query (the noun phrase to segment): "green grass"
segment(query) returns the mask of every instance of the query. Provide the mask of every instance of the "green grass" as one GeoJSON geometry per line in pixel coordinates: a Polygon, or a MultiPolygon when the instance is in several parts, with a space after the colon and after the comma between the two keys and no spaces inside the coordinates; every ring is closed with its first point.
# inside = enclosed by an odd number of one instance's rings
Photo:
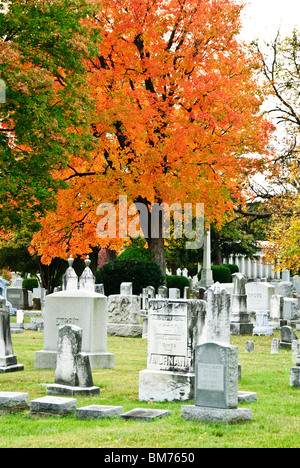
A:
{"type": "MultiPolygon", "coordinates": [[[[289,387],[289,370],[293,363],[290,350],[281,350],[280,355],[270,355],[271,337],[231,336],[231,344],[239,347],[239,362],[242,367],[242,378],[239,383],[239,390],[258,392],[258,402],[239,404],[253,410],[253,421],[249,423],[230,425],[202,423],[181,420],[181,405],[194,402],[151,403],[138,401],[139,371],[146,368],[147,341],[142,339],[113,337],[108,336],[108,351],[115,354],[116,369],[104,370],[93,370],[94,385],[101,386],[101,396],[85,397],[77,397],[77,407],[93,404],[123,405],[124,411],[139,407],[167,409],[171,411],[171,415],[163,419],[150,422],[126,421],[119,418],[90,421],[77,420],[74,414],[66,417],[29,418],[26,411],[17,414],[0,416],[0,448],[44,448],[48,447],[117,448],[242,448],[246,447],[273,448],[300,448],[300,389],[289,387]],[[243,351],[246,340],[255,341],[255,354],[247,354],[243,351]]],[[[34,352],[43,349],[43,333],[25,330],[24,334],[12,334],[14,351],[18,358],[18,363],[25,366],[25,371],[8,374],[0,374],[0,391],[23,391],[29,393],[30,400],[46,395],[45,383],[54,383],[54,370],[38,370],[34,368],[34,352]]],[[[274,337],[279,337],[278,331],[274,337]]]]}

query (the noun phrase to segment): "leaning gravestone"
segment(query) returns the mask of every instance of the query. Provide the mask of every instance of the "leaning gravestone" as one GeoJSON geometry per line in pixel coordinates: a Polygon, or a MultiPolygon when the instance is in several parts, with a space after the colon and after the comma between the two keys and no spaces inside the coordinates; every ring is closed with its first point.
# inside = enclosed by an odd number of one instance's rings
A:
{"type": "Polygon", "coordinates": [[[58,347],[57,362],[55,374],[55,384],[47,385],[47,393],[50,395],[68,395],[72,396],[100,394],[100,388],[93,385],[91,369],[88,355],[81,352],[82,344],[82,330],[78,327],[74,325],[64,325],[59,328],[58,347]]]}
{"type": "Polygon", "coordinates": [[[181,417],[186,420],[193,420],[216,423],[232,423],[248,421],[252,421],[252,409],[238,409],[238,351],[237,347],[226,345],[220,345],[216,343],[206,343],[196,347],[195,358],[196,362],[195,367],[196,371],[195,386],[195,406],[182,406],[181,413],[181,417]]]}
{"type": "Polygon", "coordinates": [[[5,299],[1,299],[0,302],[0,373],[6,373],[11,372],[20,371],[24,370],[24,366],[17,363],[17,358],[14,354],[11,336],[10,321],[10,317],[9,312],[5,299]]]}

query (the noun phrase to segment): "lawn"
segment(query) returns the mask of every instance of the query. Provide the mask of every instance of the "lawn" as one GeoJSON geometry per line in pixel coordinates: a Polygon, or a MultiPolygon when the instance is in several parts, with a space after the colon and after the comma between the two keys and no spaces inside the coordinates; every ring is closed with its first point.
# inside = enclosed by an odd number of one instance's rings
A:
{"type": "MultiPolygon", "coordinates": [[[[239,407],[245,406],[253,410],[253,421],[249,423],[230,425],[202,423],[181,420],[181,405],[190,402],[154,403],[138,401],[139,371],[146,368],[147,341],[143,339],[108,337],[108,352],[115,354],[115,369],[105,370],[93,370],[94,385],[101,387],[101,396],[85,397],[77,397],[77,407],[95,404],[123,406],[124,412],[139,407],[166,409],[171,410],[171,416],[150,422],[126,421],[119,418],[88,421],[77,420],[74,415],[64,417],[30,418],[26,411],[18,414],[0,416],[0,448],[159,448],[285,448],[300,448],[300,390],[289,386],[289,370],[293,363],[290,350],[281,350],[279,355],[270,355],[271,339],[280,335],[277,331],[273,337],[231,336],[231,344],[239,348],[239,362],[242,368],[242,377],[239,383],[239,390],[257,392],[258,400],[253,403],[241,403],[239,407]],[[247,339],[255,342],[255,354],[247,354],[244,350],[247,339]]],[[[28,392],[30,400],[47,395],[45,384],[54,382],[54,370],[35,370],[34,365],[34,352],[43,349],[43,333],[28,330],[21,334],[12,334],[14,351],[18,358],[18,363],[25,366],[25,371],[8,374],[0,374],[0,391],[17,391],[28,392]]]]}

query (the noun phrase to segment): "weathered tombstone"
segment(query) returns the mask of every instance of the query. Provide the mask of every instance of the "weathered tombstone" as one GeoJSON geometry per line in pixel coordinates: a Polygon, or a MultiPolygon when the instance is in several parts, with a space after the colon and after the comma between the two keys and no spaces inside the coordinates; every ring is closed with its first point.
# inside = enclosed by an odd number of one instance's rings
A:
{"type": "Polygon", "coordinates": [[[169,298],[172,299],[180,299],[180,289],[178,288],[169,288],[169,298]]]}
{"type": "Polygon", "coordinates": [[[245,352],[248,353],[254,353],[254,342],[252,341],[246,341],[245,344],[245,352]]]}
{"type": "Polygon", "coordinates": [[[280,330],[280,345],[282,348],[286,348],[291,349],[292,341],[294,340],[298,340],[298,338],[295,334],[291,326],[283,326],[280,330]]]}
{"type": "Polygon", "coordinates": [[[74,413],[76,409],[77,400],[73,398],[60,397],[56,396],[46,396],[30,401],[30,411],[27,416],[47,416],[51,415],[60,416],[65,416],[74,413]]]}
{"type": "Polygon", "coordinates": [[[105,295],[104,284],[95,284],[95,292],[102,295],[105,295]]]}
{"type": "Polygon", "coordinates": [[[194,347],[201,342],[206,335],[206,301],[192,300],[163,300],[155,299],[149,301],[148,323],[148,340],[147,369],[140,372],[139,377],[139,399],[143,401],[188,400],[194,396],[194,347]]]}
{"type": "Polygon", "coordinates": [[[245,275],[241,273],[234,273],[232,276],[234,284],[234,288],[232,296],[231,321],[231,333],[235,335],[247,335],[252,333],[253,329],[253,324],[250,323],[250,318],[247,309],[246,279],[245,275]]]}
{"type": "Polygon", "coordinates": [[[94,386],[93,382],[91,369],[88,355],[81,352],[82,346],[82,329],[74,325],[64,325],[59,328],[57,363],[55,373],[55,384],[47,385],[47,393],[51,395],[89,395],[100,394],[100,388],[94,386]]]}
{"type": "Polygon", "coordinates": [[[14,308],[19,309],[25,309],[29,307],[28,296],[28,292],[25,288],[20,288],[8,287],[6,291],[7,299],[12,305],[14,308]]]}
{"type": "Polygon", "coordinates": [[[222,345],[215,343],[205,343],[196,347],[195,357],[196,363],[195,394],[195,406],[182,406],[181,411],[181,416],[183,419],[217,423],[234,423],[252,420],[252,410],[242,408],[238,409],[238,351],[237,347],[226,345],[222,345]]]}
{"type": "Polygon", "coordinates": [[[95,290],[95,278],[89,266],[91,262],[88,255],[85,261],[86,266],[82,274],[79,279],[79,288],[82,289],[89,290],[94,292],[95,290]]]}
{"type": "Polygon", "coordinates": [[[300,386],[300,355],[298,355],[296,359],[296,366],[290,368],[290,386],[299,388],[300,386]]]}
{"type": "Polygon", "coordinates": [[[300,341],[298,340],[293,340],[291,346],[292,357],[294,361],[296,361],[296,357],[299,356],[300,356],[300,341]]]}
{"type": "Polygon", "coordinates": [[[273,335],[273,329],[269,326],[268,319],[268,313],[266,312],[256,312],[256,325],[253,330],[253,335],[258,335],[258,336],[262,335],[269,336],[273,335]]]}
{"type": "Polygon", "coordinates": [[[29,401],[29,393],[13,392],[0,392],[0,414],[19,412],[27,409],[29,401]]]}
{"type": "Polygon", "coordinates": [[[0,373],[6,373],[11,372],[20,371],[24,370],[24,366],[17,363],[17,358],[14,354],[11,336],[10,322],[10,318],[9,311],[5,303],[6,303],[5,299],[1,299],[0,302],[0,373]]]}
{"type": "Polygon", "coordinates": [[[165,286],[159,286],[158,289],[158,298],[161,299],[167,299],[168,297],[168,288],[165,286]]]}
{"type": "Polygon", "coordinates": [[[226,289],[224,288],[217,282],[206,291],[204,298],[207,303],[207,328],[206,326],[207,332],[206,341],[220,342],[221,343],[230,344],[230,312],[231,300],[230,295],[226,289]]]}
{"type": "Polygon", "coordinates": [[[191,291],[189,287],[187,286],[184,287],[184,291],[183,298],[186,299],[190,299],[191,295],[191,291]]]}
{"type": "Polygon", "coordinates": [[[120,416],[121,413],[123,413],[123,407],[121,406],[94,405],[93,405],[89,405],[81,408],[77,408],[75,413],[76,419],[85,420],[89,419],[93,419],[112,418],[120,416]]]}
{"type": "Polygon", "coordinates": [[[280,339],[276,338],[274,338],[273,340],[272,338],[271,345],[271,354],[279,354],[280,352],[280,339]]]}
{"type": "Polygon", "coordinates": [[[66,324],[73,324],[79,326],[82,330],[82,352],[88,354],[92,369],[109,368],[114,368],[114,355],[107,352],[107,297],[91,291],[80,289],[67,290],[47,295],[45,299],[44,324],[44,349],[35,353],[35,367],[41,369],[55,369],[56,365],[58,334],[59,326],[66,324]]]}
{"type": "Polygon", "coordinates": [[[203,268],[201,272],[201,278],[199,284],[199,286],[206,288],[212,286],[214,283],[213,277],[213,273],[211,267],[211,231],[209,227],[205,232],[204,234],[203,257],[203,268]]]}
{"type": "Polygon", "coordinates": [[[300,319],[299,318],[299,314],[298,299],[296,298],[284,297],[283,310],[283,319],[291,321],[300,319]]]}
{"type": "Polygon", "coordinates": [[[132,283],[122,283],[120,287],[120,295],[110,295],[108,298],[107,310],[108,308],[108,326],[107,328],[108,334],[117,336],[132,337],[142,336],[141,313],[140,297],[137,295],[132,295],[132,283]]]}
{"type": "Polygon", "coordinates": [[[280,295],[287,298],[292,298],[293,296],[293,283],[288,281],[282,281],[276,285],[276,294],[280,295]]]}
{"type": "Polygon", "coordinates": [[[275,293],[275,286],[269,283],[261,282],[246,283],[247,305],[248,311],[263,312],[270,312],[270,308],[271,298],[275,293]]]}
{"type": "Polygon", "coordinates": [[[65,290],[77,290],[78,288],[78,278],[76,273],[72,266],[74,261],[74,260],[70,254],[68,261],[69,266],[66,272],[63,277],[62,284],[63,282],[62,289],[65,290]]]}
{"type": "Polygon", "coordinates": [[[280,322],[283,318],[284,299],[283,296],[279,295],[275,294],[277,295],[272,295],[270,302],[270,322],[274,328],[280,328],[280,322]]]}

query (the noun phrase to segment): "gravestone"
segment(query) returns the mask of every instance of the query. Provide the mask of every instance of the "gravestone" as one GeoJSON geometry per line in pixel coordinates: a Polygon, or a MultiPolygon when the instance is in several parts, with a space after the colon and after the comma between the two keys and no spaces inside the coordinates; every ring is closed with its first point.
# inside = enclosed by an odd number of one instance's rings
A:
{"type": "Polygon", "coordinates": [[[283,319],[285,320],[294,321],[299,319],[299,314],[298,299],[294,298],[286,297],[284,297],[283,310],[283,319]]]}
{"type": "Polygon", "coordinates": [[[256,312],[256,325],[253,330],[253,335],[258,335],[258,336],[262,335],[269,336],[273,335],[273,329],[269,326],[268,319],[268,313],[266,312],[256,312]]]}
{"type": "MultiPolygon", "coordinates": [[[[141,317],[143,319],[142,330],[142,337],[147,340],[148,332],[148,316],[149,300],[155,298],[155,289],[153,286],[149,286],[145,288],[143,288],[141,298],[142,298],[142,302],[141,317]]],[[[158,298],[168,298],[168,288],[165,286],[160,286],[158,289],[158,298]]]]}
{"type": "Polygon", "coordinates": [[[88,255],[85,261],[85,268],[82,274],[79,279],[79,289],[83,289],[88,290],[95,292],[95,278],[89,266],[91,263],[91,259],[90,261],[89,256],[88,255]]]}
{"type": "Polygon", "coordinates": [[[20,392],[0,392],[0,414],[12,413],[22,411],[28,409],[29,398],[29,394],[20,392]]]}
{"type": "Polygon", "coordinates": [[[88,290],[78,289],[76,290],[66,290],[47,295],[45,299],[44,324],[44,349],[35,353],[35,368],[42,369],[55,369],[56,365],[58,334],[59,326],[66,324],[72,324],[82,328],[82,352],[88,354],[92,369],[110,368],[114,368],[114,355],[107,352],[107,297],[88,290]]]}
{"type": "Polygon", "coordinates": [[[271,354],[279,354],[280,352],[280,339],[276,338],[274,338],[273,340],[272,338],[271,345],[271,354]]]}
{"type": "Polygon", "coordinates": [[[6,306],[8,306],[10,315],[15,315],[17,311],[17,308],[13,307],[13,305],[7,299],[7,289],[9,285],[9,281],[6,280],[0,276],[0,299],[3,298],[5,299],[6,306]]]}
{"type": "Polygon", "coordinates": [[[95,405],[89,405],[81,408],[77,408],[75,413],[76,419],[84,420],[91,419],[95,420],[105,418],[112,418],[120,416],[123,412],[123,406],[95,405]]]}
{"type": "Polygon", "coordinates": [[[194,347],[206,337],[206,301],[192,300],[166,300],[154,299],[149,301],[148,322],[148,340],[147,369],[140,372],[139,377],[139,399],[143,401],[186,400],[192,398],[194,394],[194,347]]]}
{"type": "Polygon", "coordinates": [[[156,419],[165,417],[171,414],[170,411],[166,410],[153,409],[145,408],[136,408],[120,415],[121,418],[127,420],[147,421],[151,421],[156,419]]]}
{"type": "Polygon", "coordinates": [[[107,328],[108,334],[117,336],[132,337],[142,336],[142,332],[143,328],[141,324],[141,311],[140,296],[136,295],[132,295],[132,283],[122,283],[120,287],[120,295],[110,295],[108,298],[107,310],[108,308],[108,326],[107,328]]]}
{"type": "Polygon", "coordinates": [[[168,297],[168,288],[165,286],[159,286],[158,289],[158,298],[161,299],[167,299],[168,297]]]}
{"type": "Polygon", "coordinates": [[[230,329],[232,334],[237,335],[247,335],[252,334],[253,326],[250,322],[250,318],[247,309],[246,279],[245,275],[241,273],[235,273],[232,275],[234,286],[232,297],[231,315],[231,319],[230,329]]]}
{"type": "Polygon", "coordinates": [[[254,353],[254,342],[252,341],[246,341],[245,344],[245,352],[248,353],[254,353]]]}
{"type": "Polygon", "coordinates": [[[30,411],[28,414],[28,416],[64,416],[69,415],[75,412],[77,403],[77,400],[73,398],[60,397],[50,396],[45,396],[40,398],[30,401],[30,411]]]}
{"type": "Polygon", "coordinates": [[[230,345],[222,345],[215,343],[205,343],[196,347],[195,358],[196,362],[195,395],[195,406],[182,406],[181,411],[181,416],[183,419],[217,423],[221,422],[226,423],[232,423],[248,421],[252,421],[252,411],[248,409],[238,409],[238,348],[230,345]]]}
{"type": "Polygon", "coordinates": [[[181,295],[180,297],[180,289],[178,288],[169,288],[169,298],[172,299],[180,299],[181,295]]]}
{"type": "Polygon", "coordinates": [[[276,294],[280,295],[287,298],[293,298],[293,283],[288,281],[283,281],[277,284],[276,285],[276,294]]]}
{"type": "Polygon", "coordinates": [[[206,326],[207,332],[205,341],[216,341],[222,343],[230,344],[230,314],[231,300],[229,292],[217,282],[206,291],[204,298],[207,303],[207,321],[206,319],[207,327],[206,326]]]}
{"type": "Polygon", "coordinates": [[[300,354],[296,359],[296,366],[290,368],[290,386],[299,388],[300,386],[300,354]]]}
{"type": "Polygon", "coordinates": [[[300,341],[298,340],[293,340],[291,346],[291,348],[292,358],[294,362],[296,361],[296,357],[299,356],[300,356],[300,341]]]}
{"type": "Polygon", "coordinates": [[[284,299],[282,295],[274,294],[276,295],[272,295],[270,302],[270,324],[275,328],[280,328],[280,321],[283,320],[284,299]]]}
{"type": "Polygon", "coordinates": [[[29,307],[28,296],[28,292],[26,289],[22,288],[8,287],[6,291],[6,294],[7,300],[13,305],[11,306],[17,309],[25,309],[29,307]]]}
{"type": "Polygon", "coordinates": [[[261,282],[246,283],[247,305],[248,311],[263,312],[270,312],[271,297],[275,294],[275,286],[269,283],[261,282]]]}
{"type": "Polygon", "coordinates": [[[55,375],[55,384],[47,385],[47,393],[50,395],[68,395],[72,396],[100,394],[100,388],[94,386],[90,364],[88,355],[81,352],[82,346],[82,329],[74,325],[64,325],[59,327],[58,342],[58,348],[57,361],[55,375]]]}
{"type": "Polygon", "coordinates": [[[282,326],[280,330],[280,347],[285,348],[291,349],[292,341],[294,340],[298,340],[298,338],[294,332],[291,326],[282,326]]]}
{"type": "Polygon", "coordinates": [[[5,299],[0,299],[0,373],[4,373],[20,371],[24,370],[24,366],[17,363],[17,358],[14,354],[13,350],[13,346],[11,336],[10,321],[10,317],[9,312],[5,299]]]}

